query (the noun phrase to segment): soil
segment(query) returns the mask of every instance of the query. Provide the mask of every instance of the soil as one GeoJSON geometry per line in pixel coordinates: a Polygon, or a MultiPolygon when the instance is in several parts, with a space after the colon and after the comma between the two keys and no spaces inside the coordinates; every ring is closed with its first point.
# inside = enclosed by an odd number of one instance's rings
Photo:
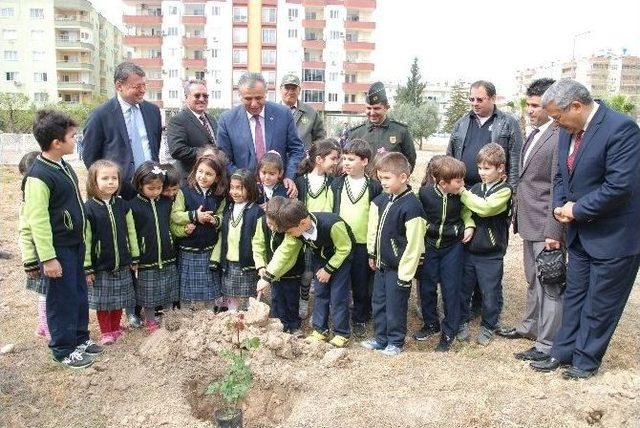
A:
{"type": "MultiPolygon", "coordinates": [[[[639,330],[640,289],[635,286],[598,375],[587,381],[575,382],[562,380],[559,372],[544,374],[533,372],[526,363],[516,360],[512,353],[528,349],[532,343],[524,339],[508,340],[497,338],[485,348],[474,343],[455,343],[452,353],[434,354],[437,336],[421,344],[408,339],[405,352],[395,358],[386,358],[352,344],[344,351],[325,344],[311,344],[280,331],[279,321],[266,318],[267,305],[254,301],[245,314],[240,338],[259,337],[262,345],[249,353],[248,361],[254,374],[254,384],[242,405],[246,427],[493,427],[640,426],[639,330]]],[[[125,338],[108,349],[91,368],[75,372],[52,364],[45,342],[33,334],[36,324],[36,295],[25,289],[16,234],[20,179],[14,168],[0,169],[0,248],[13,256],[8,260],[0,260],[0,346],[14,344],[12,351],[0,355],[0,426],[15,427],[175,427],[212,427],[213,412],[225,406],[219,397],[203,394],[209,384],[223,376],[227,364],[218,353],[235,347],[237,313],[175,312],[166,315],[163,328],[150,335],[142,330],[128,331],[125,338]]],[[[515,325],[523,312],[526,288],[521,261],[522,247],[518,237],[513,237],[505,261],[503,324],[515,325]]],[[[413,296],[409,317],[409,334],[420,326],[413,296]]],[[[96,338],[98,328],[92,311],[90,329],[96,338]]],[[[472,324],[472,336],[479,326],[472,324]]]]}

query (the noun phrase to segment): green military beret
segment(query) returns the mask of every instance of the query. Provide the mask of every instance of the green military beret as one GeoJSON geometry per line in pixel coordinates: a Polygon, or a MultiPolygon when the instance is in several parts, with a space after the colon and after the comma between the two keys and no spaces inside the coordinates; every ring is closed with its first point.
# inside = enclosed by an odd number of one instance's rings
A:
{"type": "Polygon", "coordinates": [[[296,75],[292,74],[288,74],[283,77],[283,78],[281,82],[281,86],[290,85],[294,85],[300,87],[301,83],[300,84],[300,80],[296,75]]]}
{"type": "Polygon", "coordinates": [[[388,102],[388,100],[384,86],[383,82],[374,82],[369,88],[367,93],[366,98],[367,103],[371,105],[388,102]]]}

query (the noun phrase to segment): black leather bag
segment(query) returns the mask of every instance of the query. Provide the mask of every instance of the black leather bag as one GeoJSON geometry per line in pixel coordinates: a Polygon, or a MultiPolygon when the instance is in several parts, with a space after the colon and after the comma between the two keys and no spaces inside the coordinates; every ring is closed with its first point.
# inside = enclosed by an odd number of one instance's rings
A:
{"type": "Polygon", "coordinates": [[[540,284],[545,288],[556,288],[563,289],[566,285],[566,252],[562,249],[549,250],[545,249],[540,252],[536,258],[536,271],[540,284]]]}

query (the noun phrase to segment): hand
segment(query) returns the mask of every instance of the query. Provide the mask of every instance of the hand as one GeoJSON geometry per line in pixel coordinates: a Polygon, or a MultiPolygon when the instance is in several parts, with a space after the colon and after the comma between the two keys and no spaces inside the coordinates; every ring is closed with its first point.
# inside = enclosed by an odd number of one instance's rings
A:
{"type": "Polygon", "coordinates": [[[206,223],[213,223],[214,219],[212,211],[203,211],[203,206],[201,205],[196,211],[196,217],[199,223],[203,224],[206,223]]]}
{"type": "Polygon", "coordinates": [[[377,270],[376,261],[375,259],[369,259],[368,262],[369,262],[369,266],[372,271],[376,271],[377,270]]]}
{"type": "Polygon", "coordinates": [[[290,198],[296,198],[298,195],[298,191],[294,181],[292,179],[288,178],[284,178],[283,181],[284,186],[287,190],[287,196],[290,198]]]}
{"type": "Polygon", "coordinates": [[[256,289],[257,293],[261,295],[262,293],[268,289],[271,285],[269,282],[261,278],[261,279],[258,280],[256,289]]]}
{"type": "Polygon", "coordinates": [[[266,209],[267,202],[266,204],[266,202],[264,203],[259,205],[262,210],[265,211],[266,209]]]}
{"type": "Polygon", "coordinates": [[[62,277],[63,274],[61,265],[56,258],[43,262],[43,267],[44,275],[51,278],[57,278],[62,277]]]}
{"type": "Polygon", "coordinates": [[[545,247],[547,250],[551,250],[560,249],[561,247],[561,242],[557,240],[550,238],[545,238],[545,247]]]}
{"type": "Polygon", "coordinates": [[[88,286],[92,286],[94,284],[95,280],[95,274],[87,274],[86,277],[86,281],[88,286]]]}
{"type": "Polygon", "coordinates": [[[40,272],[38,269],[34,269],[36,270],[33,270],[26,272],[28,278],[33,279],[39,278],[40,276],[40,272]]]}
{"type": "Polygon", "coordinates": [[[131,266],[130,264],[130,269],[133,273],[135,278],[137,279],[138,277],[138,264],[132,264],[131,266]]]}
{"type": "Polygon", "coordinates": [[[556,207],[554,210],[554,216],[559,222],[564,223],[569,223],[574,220],[573,211],[574,202],[569,201],[565,203],[565,205],[561,207],[556,207]]]}
{"type": "Polygon", "coordinates": [[[332,275],[325,271],[324,268],[320,268],[316,273],[316,277],[320,283],[328,283],[332,275]]]}
{"type": "Polygon", "coordinates": [[[258,275],[261,279],[263,277],[266,271],[266,269],[265,268],[262,268],[258,269],[258,275]]]}
{"type": "Polygon", "coordinates": [[[474,234],[475,229],[470,227],[466,228],[465,229],[463,235],[462,243],[465,244],[469,242],[472,238],[474,234]]]}
{"type": "Polygon", "coordinates": [[[196,225],[192,223],[188,223],[188,224],[184,226],[184,230],[187,235],[189,235],[193,233],[196,227],[196,225]]]}

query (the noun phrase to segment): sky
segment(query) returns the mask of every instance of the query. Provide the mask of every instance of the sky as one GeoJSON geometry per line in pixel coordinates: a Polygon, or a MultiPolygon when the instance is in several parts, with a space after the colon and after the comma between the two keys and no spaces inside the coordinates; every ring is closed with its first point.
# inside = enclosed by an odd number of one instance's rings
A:
{"type": "MultiPolygon", "coordinates": [[[[539,0],[532,2],[517,0],[487,0],[483,2],[466,0],[377,0],[375,41],[376,45],[374,79],[402,83],[406,81],[413,56],[418,58],[423,77],[428,81],[489,80],[495,84],[499,94],[510,98],[515,88],[515,74],[517,70],[571,58],[574,44],[576,57],[587,56],[607,48],[618,54],[625,48],[629,54],[640,55],[640,1],[634,0],[539,0]]],[[[89,0],[108,18],[117,24],[121,22],[120,0],[89,0]]]]}

